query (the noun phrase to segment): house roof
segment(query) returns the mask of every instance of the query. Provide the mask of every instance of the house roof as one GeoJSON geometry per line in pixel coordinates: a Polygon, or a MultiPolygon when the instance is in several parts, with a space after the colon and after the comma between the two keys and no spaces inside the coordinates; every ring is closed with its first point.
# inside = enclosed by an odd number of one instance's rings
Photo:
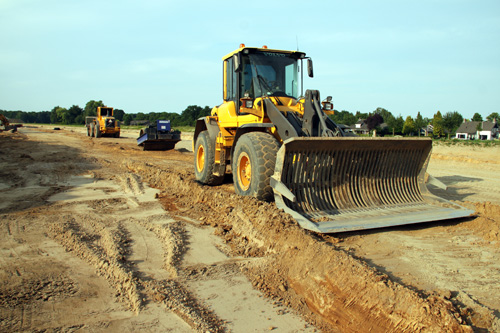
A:
{"type": "Polygon", "coordinates": [[[490,131],[494,128],[498,128],[498,123],[495,122],[495,123],[487,121],[485,122],[483,122],[483,131],[490,131]]]}
{"type": "Polygon", "coordinates": [[[368,131],[368,126],[365,122],[365,119],[358,119],[358,121],[354,124],[350,126],[351,129],[356,130],[363,130],[368,131]]]}
{"type": "Polygon", "coordinates": [[[487,121],[482,122],[476,121],[465,121],[467,122],[463,122],[457,130],[457,133],[462,133],[473,134],[477,132],[478,124],[482,123],[482,130],[485,131],[490,131],[494,128],[498,128],[498,124],[496,123],[491,122],[487,121]]]}

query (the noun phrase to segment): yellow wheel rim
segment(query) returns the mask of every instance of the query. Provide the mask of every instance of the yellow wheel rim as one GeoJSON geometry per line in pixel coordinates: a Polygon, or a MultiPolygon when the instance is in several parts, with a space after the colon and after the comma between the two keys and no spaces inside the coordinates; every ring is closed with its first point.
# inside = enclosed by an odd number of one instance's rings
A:
{"type": "Polygon", "coordinates": [[[237,173],[238,177],[238,181],[242,190],[246,191],[249,188],[251,180],[251,165],[249,156],[245,153],[244,152],[239,156],[238,163],[238,168],[237,173]]]}
{"type": "Polygon", "coordinates": [[[198,172],[202,172],[204,168],[205,160],[204,149],[202,145],[201,144],[198,148],[196,158],[196,165],[198,172]]]}

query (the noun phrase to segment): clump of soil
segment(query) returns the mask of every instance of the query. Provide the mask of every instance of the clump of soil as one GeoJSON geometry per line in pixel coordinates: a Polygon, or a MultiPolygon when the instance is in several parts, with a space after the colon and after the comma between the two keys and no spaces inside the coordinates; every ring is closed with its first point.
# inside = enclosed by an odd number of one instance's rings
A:
{"type": "Polygon", "coordinates": [[[500,205],[495,205],[490,202],[484,202],[482,203],[475,203],[476,212],[478,213],[478,217],[473,220],[473,221],[466,223],[466,227],[471,229],[480,235],[486,240],[497,247],[500,247],[500,205]]]}

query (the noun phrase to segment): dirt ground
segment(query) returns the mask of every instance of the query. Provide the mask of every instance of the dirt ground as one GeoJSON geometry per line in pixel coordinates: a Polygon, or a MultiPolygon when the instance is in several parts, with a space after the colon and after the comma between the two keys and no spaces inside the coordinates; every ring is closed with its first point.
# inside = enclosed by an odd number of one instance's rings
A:
{"type": "Polygon", "coordinates": [[[431,186],[432,193],[474,209],[477,215],[472,218],[344,234],[318,235],[301,229],[293,219],[272,204],[235,196],[231,179],[217,187],[204,187],[194,181],[192,143],[186,135],[174,150],[164,152],[144,151],[136,145],[136,131],[124,131],[121,138],[88,138],[83,128],[26,126],[16,133],[0,132],[0,324],[1,332],[24,331],[163,331],[238,332],[261,331],[299,332],[500,332],[500,149],[439,145],[434,147],[428,172],[448,186],[447,191],[431,186]]]}

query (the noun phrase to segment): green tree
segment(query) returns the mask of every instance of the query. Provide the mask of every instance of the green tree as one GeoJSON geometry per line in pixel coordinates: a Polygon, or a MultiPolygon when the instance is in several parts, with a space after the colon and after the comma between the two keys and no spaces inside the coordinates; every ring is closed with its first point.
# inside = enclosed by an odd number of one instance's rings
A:
{"type": "Polygon", "coordinates": [[[339,124],[343,124],[349,126],[350,126],[356,123],[358,119],[350,112],[345,110],[341,110],[343,111],[337,111],[332,115],[330,115],[330,117],[335,123],[339,124]]]}
{"type": "Polygon", "coordinates": [[[62,107],[58,107],[56,111],[58,120],[59,123],[68,124],[69,124],[68,110],[67,109],[62,107]]]}
{"type": "Polygon", "coordinates": [[[433,135],[438,137],[438,138],[444,135],[443,118],[441,113],[439,112],[441,111],[437,111],[437,112],[434,116],[432,121],[433,131],[433,135]]]}
{"type": "Polygon", "coordinates": [[[22,112],[20,119],[25,123],[36,123],[36,113],[34,112],[22,112]]]}
{"type": "Polygon", "coordinates": [[[500,121],[500,116],[498,112],[494,112],[492,113],[488,116],[486,118],[488,121],[493,122],[495,118],[498,121],[496,122],[500,121]]]}
{"type": "Polygon", "coordinates": [[[355,115],[356,119],[356,123],[359,119],[364,119],[368,118],[369,114],[367,113],[362,113],[359,111],[357,111],[355,115]]]}
{"type": "Polygon", "coordinates": [[[415,122],[411,116],[407,116],[407,117],[403,125],[403,129],[402,131],[404,135],[408,135],[412,136],[415,132],[416,130],[416,126],[415,122]]]}
{"type": "Polygon", "coordinates": [[[450,135],[455,134],[458,127],[462,124],[463,120],[463,118],[461,114],[456,111],[452,112],[447,112],[443,118],[443,126],[448,132],[448,140],[450,137],[450,135]]]}
{"type": "Polygon", "coordinates": [[[418,132],[418,137],[419,135],[420,137],[422,128],[426,127],[428,123],[428,121],[424,119],[423,118],[420,113],[419,111],[415,120],[415,125],[416,129],[418,132]]]}
{"type": "Polygon", "coordinates": [[[196,124],[196,120],[201,117],[210,115],[211,109],[207,106],[206,105],[203,109],[199,106],[194,105],[190,105],[181,113],[180,120],[180,125],[183,126],[193,126],[196,124]]]}
{"type": "Polygon", "coordinates": [[[383,108],[379,107],[372,113],[374,114],[378,114],[382,117],[383,121],[383,122],[388,123],[388,121],[389,121],[394,118],[394,117],[391,112],[383,108]]]}
{"type": "Polygon", "coordinates": [[[34,112],[36,115],[34,119],[34,122],[37,123],[41,123],[45,124],[50,123],[50,111],[44,111],[40,112],[34,112]]]}
{"type": "Polygon", "coordinates": [[[23,111],[12,111],[0,110],[3,115],[9,119],[19,119],[26,123],[51,123],[51,115],[57,122],[57,114],[54,107],[53,111],[55,112],[47,111],[36,112],[34,111],[27,112],[23,111]]]}
{"type": "Polygon", "coordinates": [[[67,113],[67,110],[66,109],[59,106],[55,106],[51,111],[50,118],[50,122],[53,124],[63,123],[63,116],[66,111],[67,113]]]}
{"type": "Polygon", "coordinates": [[[114,109],[113,113],[114,117],[118,120],[123,121],[123,119],[125,112],[121,109],[114,109]]]}
{"type": "Polygon", "coordinates": [[[130,123],[133,119],[133,115],[129,114],[125,114],[123,118],[124,125],[130,125],[130,123]]]}
{"type": "Polygon", "coordinates": [[[387,121],[386,122],[393,134],[394,135],[398,134],[402,134],[403,130],[404,122],[404,120],[400,114],[398,117],[393,117],[391,118],[387,121]]]}
{"type": "Polygon", "coordinates": [[[96,116],[97,114],[97,107],[102,106],[100,107],[105,106],[101,99],[100,101],[90,100],[86,105],[83,112],[84,116],[84,117],[91,116],[96,116]]]}
{"type": "Polygon", "coordinates": [[[482,116],[478,113],[477,112],[475,113],[474,114],[472,118],[472,121],[478,121],[482,122],[483,120],[482,116]]]}
{"type": "Polygon", "coordinates": [[[63,123],[66,124],[80,124],[84,123],[83,110],[83,109],[76,105],[74,105],[68,109],[65,113],[63,117],[63,123]]]}
{"type": "Polygon", "coordinates": [[[392,113],[384,108],[379,107],[372,113],[374,114],[378,114],[382,117],[383,121],[380,125],[385,124],[386,126],[379,127],[377,130],[381,135],[392,133],[393,131],[389,124],[391,123],[391,124],[395,122],[395,118],[392,113]]]}

